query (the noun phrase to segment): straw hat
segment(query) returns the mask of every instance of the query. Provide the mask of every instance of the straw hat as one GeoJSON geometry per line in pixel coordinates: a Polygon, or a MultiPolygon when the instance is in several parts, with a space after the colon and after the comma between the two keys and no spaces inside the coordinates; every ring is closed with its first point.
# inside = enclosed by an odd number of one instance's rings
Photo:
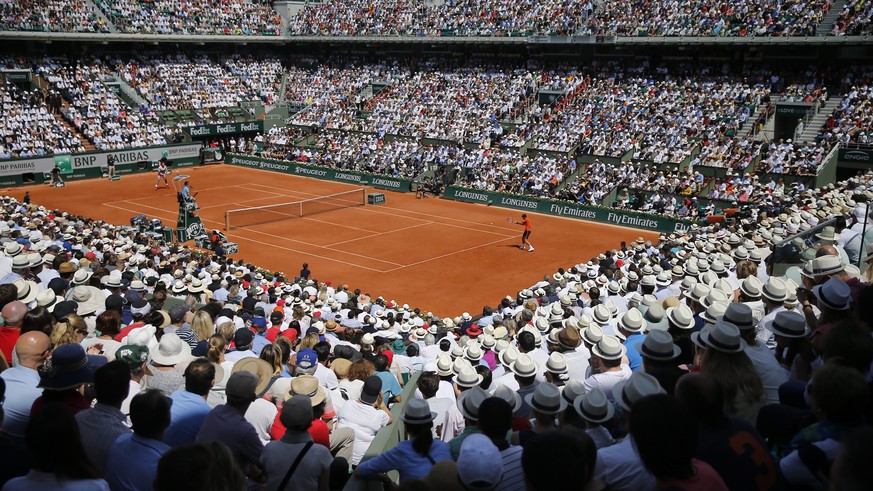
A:
{"type": "Polygon", "coordinates": [[[632,374],[630,378],[620,381],[614,385],[612,391],[614,399],[625,412],[630,412],[634,403],[647,396],[666,393],[656,378],[644,372],[637,371],[632,374]]]}
{"type": "Polygon", "coordinates": [[[695,324],[692,311],[686,305],[679,305],[679,306],[667,309],[666,314],[667,319],[674,325],[681,329],[692,329],[695,324]]]}
{"type": "Polygon", "coordinates": [[[591,349],[592,353],[602,359],[613,360],[621,359],[626,354],[626,348],[616,337],[612,336],[604,335],[600,341],[591,349]]]}
{"type": "Polygon", "coordinates": [[[509,403],[512,408],[513,413],[519,410],[522,405],[522,400],[518,392],[501,383],[492,393],[492,397],[497,397],[502,399],[509,403]]]}
{"type": "Polygon", "coordinates": [[[437,413],[430,410],[430,407],[427,401],[422,399],[411,399],[407,404],[405,408],[404,413],[400,415],[400,420],[409,424],[422,424],[431,423],[437,418],[437,413]]]}
{"type": "Polygon", "coordinates": [[[622,329],[629,332],[636,333],[643,332],[646,328],[646,322],[639,310],[635,308],[631,308],[619,319],[617,325],[622,329]]]}
{"type": "Polygon", "coordinates": [[[456,386],[465,387],[472,387],[477,386],[481,383],[483,379],[482,375],[479,375],[473,367],[469,366],[463,366],[455,379],[456,386]]]}
{"type": "Polygon", "coordinates": [[[602,390],[598,388],[595,388],[585,394],[578,397],[573,401],[573,406],[579,416],[587,421],[598,424],[603,423],[613,418],[614,414],[614,407],[602,390]]]}
{"type": "Polygon", "coordinates": [[[778,312],[774,318],[764,322],[764,328],[779,336],[790,338],[800,338],[809,335],[809,329],[806,325],[805,317],[801,314],[796,312],[786,310],[778,312]]]}
{"type": "Polygon", "coordinates": [[[527,394],[524,398],[525,402],[531,407],[531,409],[545,415],[555,415],[565,410],[567,406],[567,402],[562,398],[560,390],[554,385],[550,383],[540,383],[532,394],[527,394]]]}
{"type": "Polygon", "coordinates": [[[692,335],[692,341],[699,346],[710,348],[725,353],[739,353],[745,350],[747,346],[746,341],[742,339],[739,328],[733,324],[720,320],[708,329],[706,329],[692,335]]]}
{"type": "Polygon", "coordinates": [[[552,352],[549,356],[546,363],[546,371],[557,374],[562,374],[567,373],[568,369],[566,361],[564,355],[559,352],[552,352]]]}
{"type": "Polygon", "coordinates": [[[674,359],[679,356],[681,350],[673,341],[672,337],[668,332],[659,330],[648,333],[643,341],[635,344],[641,356],[654,360],[661,361],[669,361],[674,359]]]}
{"type": "Polygon", "coordinates": [[[175,333],[167,333],[162,336],[158,345],[150,348],[150,355],[152,360],[161,365],[173,366],[188,360],[191,358],[191,349],[189,345],[181,340],[175,333]]]}
{"type": "Polygon", "coordinates": [[[520,353],[517,358],[510,366],[510,370],[517,375],[521,377],[531,377],[536,375],[540,369],[538,365],[527,353],[520,353]]]}

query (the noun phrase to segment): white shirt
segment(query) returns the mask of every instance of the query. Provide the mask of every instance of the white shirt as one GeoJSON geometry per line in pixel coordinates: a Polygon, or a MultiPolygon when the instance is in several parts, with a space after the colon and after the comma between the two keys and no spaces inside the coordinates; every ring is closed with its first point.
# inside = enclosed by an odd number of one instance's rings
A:
{"type": "Polygon", "coordinates": [[[613,491],[625,490],[629,491],[652,490],[656,489],[656,478],[646,470],[629,436],[617,444],[604,448],[598,448],[594,479],[604,482],[609,489],[613,491]]]}
{"type": "Polygon", "coordinates": [[[590,354],[588,350],[584,345],[581,345],[573,351],[565,351],[562,353],[567,363],[569,380],[585,381],[586,376],[586,371],[589,366],[589,362],[590,354]]]}
{"type": "Polygon", "coordinates": [[[779,403],[779,387],[783,384],[788,381],[789,375],[788,371],[780,366],[774,355],[766,345],[759,343],[755,346],[749,345],[745,348],[745,352],[751,360],[757,371],[761,379],[767,399],[767,402],[771,404],[779,403]]]}
{"type": "Polygon", "coordinates": [[[258,398],[250,405],[245,414],[245,418],[255,429],[261,442],[265,445],[271,441],[270,433],[270,429],[278,412],[277,406],[262,398],[258,398]]]}
{"type": "Polygon", "coordinates": [[[451,404],[446,410],[443,419],[443,425],[440,439],[445,442],[448,442],[462,432],[465,427],[465,420],[460,410],[458,409],[457,404],[451,404]]]}
{"type": "Polygon", "coordinates": [[[374,438],[376,433],[389,422],[388,414],[381,410],[360,402],[349,402],[342,407],[337,416],[338,428],[352,428],[355,433],[351,464],[355,465],[359,464],[374,438]]]}
{"type": "Polygon", "coordinates": [[[611,371],[593,374],[584,380],[583,384],[587,393],[596,388],[601,389],[607,396],[610,401],[614,401],[612,390],[615,384],[631,377],[632,372],[629,366],[621,363],[619,371],[611,371]]]}
{"type": "Polygon", "coordinates": [[[318,363],[314,375],[319,381],[319,384],[329,390],[334,389],[338,387],[338,380],[335,373],[331,370],[320,363],[318,363]]]}

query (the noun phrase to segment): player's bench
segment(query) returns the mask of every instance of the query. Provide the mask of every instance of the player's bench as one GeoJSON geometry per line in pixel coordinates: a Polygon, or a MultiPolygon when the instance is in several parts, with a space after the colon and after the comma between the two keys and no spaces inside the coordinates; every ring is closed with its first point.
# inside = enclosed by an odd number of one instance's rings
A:
{"type": "Polygon", "coordinates": [[[386,199],[384,193],[369,193],[367,196],[367,203],[370,205],[377,205],[386,203],[386,199]]]}

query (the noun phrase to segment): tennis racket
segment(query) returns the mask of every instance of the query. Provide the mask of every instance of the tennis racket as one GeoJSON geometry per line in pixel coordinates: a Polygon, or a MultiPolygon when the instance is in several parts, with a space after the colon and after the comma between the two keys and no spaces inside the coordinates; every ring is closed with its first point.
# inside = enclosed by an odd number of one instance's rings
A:
{"type": "Polygon", "coordinates": [[[515,219],[511,217],[507,217],[506,220],[507,223],[512,223],[512,224],[516,223],[516,221],[515,219]]]}

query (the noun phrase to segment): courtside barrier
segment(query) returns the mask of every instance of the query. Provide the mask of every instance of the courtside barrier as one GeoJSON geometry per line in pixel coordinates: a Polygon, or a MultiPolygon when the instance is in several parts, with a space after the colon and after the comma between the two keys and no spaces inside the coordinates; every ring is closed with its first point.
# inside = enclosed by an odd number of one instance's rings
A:
{"type": "Polygon", "coordinates": [[[613,208],[588,206],[565,201],[514,195],[450,186],[445,191],[444,198],[453,200],[491,205],[523,211],[528,211],[616,225],[650,231],[669,233],[686,231],[694,222],[690,220],[613,208]]]}
{"type": "Polygon", "coordinates": [[[357,171],[329,168],[304,163],[270,159],[237,154],[227,154],[224,163],[236,166],[267,170],[293,175],[316,178],[324,180],[371,186],[376,188],[402,192],[411,192],[412,180],[377,174],[373,174],[357,171]]]}
{"type": "Polygon", "coordinates": [[[57,165],[64,181],[103,177],[103,170],[107,165],[108,156],[112,156],[116,164],[116,175],[121,175],[153,171],[151,162],[156,162],[166,156],[173,164],[173,168],[191,166],[199,161],[201,143],[181,144],[133,148],[107,151],[101,151],[4,160],[0,162],[0,187],[13,187],[25,184],[36,184],[48,182],[45,176],[57,165]]]}

